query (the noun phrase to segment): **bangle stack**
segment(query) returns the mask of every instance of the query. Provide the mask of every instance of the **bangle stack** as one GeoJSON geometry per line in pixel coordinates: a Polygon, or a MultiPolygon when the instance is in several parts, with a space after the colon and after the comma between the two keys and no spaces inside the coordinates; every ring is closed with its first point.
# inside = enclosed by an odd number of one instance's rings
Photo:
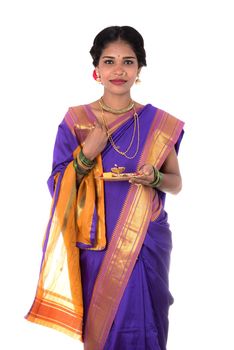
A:
{"type": "Polygon", "coordinates": [[[160,186],[163,176],[163,175],[157,168],[153,167],[154,173],[154,178],[153,182],[150,183],[150,186],[154,188],[158,188],[160,186]]]}
{"type": "Polygon", "coordinates": [[[76,172],[78,175],[82,175],[84,176],[88,174],[90,170],[94,167],[95,163],[95,160],[89,160],[84,154],[82,150],[81,150],[78,156],[74,159],[73,164],[74,167],[76,172]]]}

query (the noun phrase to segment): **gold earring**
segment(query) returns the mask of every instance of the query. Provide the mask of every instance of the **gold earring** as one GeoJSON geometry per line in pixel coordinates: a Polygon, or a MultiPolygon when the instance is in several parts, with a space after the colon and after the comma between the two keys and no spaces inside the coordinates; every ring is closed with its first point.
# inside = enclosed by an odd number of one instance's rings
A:
{"type": "Polygon", "coordinates": [[[139,75],[137,75],[135,82],[135,84],[140,84],[141,82],[140,78],[139,80],[139,75]]]}
{"type": "Polygon", "coordinates": [[[93,74],[93,78],[94,78],[96,82],[101,83],[101,79],[99,73],[95,70],[97,69],[94,69],[93,74]]]}
{"type": "Polygon", "coordinates": [[[99,74],[96,70],[96,81],[99,83],[101,83],[101,79],[99,74]]]}

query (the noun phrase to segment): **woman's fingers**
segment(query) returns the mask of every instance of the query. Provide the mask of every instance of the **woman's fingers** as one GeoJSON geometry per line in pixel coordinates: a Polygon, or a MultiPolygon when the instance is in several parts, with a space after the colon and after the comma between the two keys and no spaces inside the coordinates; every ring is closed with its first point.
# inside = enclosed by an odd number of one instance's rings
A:
{"type": "Polygon", "coordinates": [[[139,170],[138,175],[131,179],[130,182],[131,183],[133,184],[144,185],[148,186],[153,182],[154,174],[153,166],[149,164],[144,164],[139,170]]]}
{"type": "Polygon", "coordinates": [[[140,169],[140,173],[144,174],[144,175],[148,176],[152,174],[153,174],[154,170],[153,171],[153,166],[150,164],[144,164],[140,169]]]}
{"type": "Polygon", "coordinates": [[[83,145],[83,149],[84,153],[88,159],[93,159],[104,149],[107,142],[107,138],[106,131],[97,121],[90,126],[90,131],[87,136],[83,145]]]}
{"type": "Polygon", "coordinates": [[[105,126],[104,126],[100,124],[95,122],[93,125],[94,127],[92,129],[93,132],[101,132],[106,135],[107,135],[106,129],[105,126]]]}
{"type": "Polygon", "coordinates": [[[132,179],[128,181],[132,184],[141,185],[149,186],[150,184],[151,183],[147,180],[142,180],[144,179],[140,180],[132,179]]]}

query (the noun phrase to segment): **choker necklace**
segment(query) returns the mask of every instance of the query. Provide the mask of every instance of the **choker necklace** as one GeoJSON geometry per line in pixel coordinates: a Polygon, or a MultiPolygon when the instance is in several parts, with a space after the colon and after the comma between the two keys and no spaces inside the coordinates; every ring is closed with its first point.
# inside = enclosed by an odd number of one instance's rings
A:
{"type": "Polygon", "coordinates": [[[118,146],[115,144],[110,131],[108,128],[107,123],[104,117],[104,109],[103,109],[101,104],[100,103],[101,109],[101,116],[103,124],[105,127],[109,141],[110,141],[110,143],[116,152],[128,159],[132,159],[135,158],[139,150],[140,140],[140,135],[139,118],[134,106],[133,105],[134,111],[134,116],[133,114],[134,119],[134,123],[133,132],[130,143],[126,150],[124,151],[120,151],[118,146]],[[137,131],[137,142],[136,149],[133,155],[131,156],[127,155],[133,144],[135,137],[137,131]]]}
{"type": "Polygon", "coordinates": [[[111,107],[106,105],[104,102],[102,96],[99,101],[99,105],[100,105],[102,109],[108,112],[115,114],[122,114],[127,112],[133,109],[134,105],[134,103],[131,99],[129,105],[127,107],[120,109],[115,109],[111,107]]]}

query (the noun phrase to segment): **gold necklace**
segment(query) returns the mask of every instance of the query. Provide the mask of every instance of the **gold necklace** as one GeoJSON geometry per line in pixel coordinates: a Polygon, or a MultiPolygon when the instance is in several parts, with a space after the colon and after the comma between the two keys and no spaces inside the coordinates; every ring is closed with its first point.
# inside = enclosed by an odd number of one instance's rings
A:
{"type": "Polygon", "coordinates": [[[115,144],[107,125],[106,121],[104,117],[104,110],[100,104],[101,108],[101,116],[104,126],[105,126],[108,138],[112,146],[115,150],[116,152],[125,157],[128,159],[134,159],[137,154],[139,150],[140,138],[139,118],[134,106],[133,104],[134,113],[133,118],[134,116],[134,127],[132,137],[129,145],[125,151],[120,151],[118,146],[115,144]],[[130,149],[132,146],[134,139],[135,139],[136,129],[137,129],[138,138],[137,139],[137,144],[135,152],[132,156],[128,156],[127,154],[130,149]]]}
{"type": "Polygon", "coordinates": [[[115,114],[122,114],[127,112],[134,108],[134,103],[131,99],[127,107],[120,109],[115,109],[105,104],[102,97],[101,97],[99,101],[99,105],[100,105],[102,109],[108,112],[115,114]]]}

